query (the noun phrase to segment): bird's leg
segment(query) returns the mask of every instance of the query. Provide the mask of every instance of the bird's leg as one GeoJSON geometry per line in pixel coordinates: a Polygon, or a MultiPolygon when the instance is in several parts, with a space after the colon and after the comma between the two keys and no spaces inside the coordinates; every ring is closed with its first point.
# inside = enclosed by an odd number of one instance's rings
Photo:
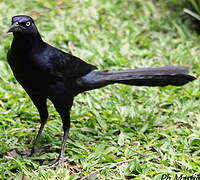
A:
{"type": "Polygon", "coordinates": [[[33,156],[33,154],[37,151],[36,146],[38,143],[40,135],[41,135],[43,130],[46,123],[47,122],[41,122],[41,124],[36,137],[33,143],[33,145],[30,153],[29,156],[33,156]]]}
{"type": "Polygon", "coordinates": [[[39,140],[40,135],[41,135],[43,130],[48,118],[48,112],[47,108],[46,99],[42,98],[32,98],[33,102],[38,110],[40,117],[40,122],[41,124],[35,139],[33,143],[33,144],[30,155],[28,156],[32,156],[36,151],[36,146],[39,140]]]}
{"type": "Polygon", "coordinates": [[[64,159],[64,151],[66,143],[67,137],[68,139],[69,130],[68,128],[68,130],[64,130],[63,140],[61,146],[61,150],[59,156],[57,160],[60,160],[64,159]]]}
{"type": "Polygon", "coordinates": [[[30,157],[34,155],[33,154],[37,151],[36,146],[39,140],[39,138],[43,130],[48,118],[48,112],[46,103],[46,99],[42,97],[42,98],[40,97],[32,96],[29,94],[34,104],[38,110],[40,117],[40,127],[37,134],[32,147],[31,152],[22,152],[21,155],[30,157]]]}
{"type": "Polygon", "coordinates": [[[59,113],[62,119],[63,125],[63,127],[64,133],[62,142],[61,147],[60,153],[56,161],[56,162],[49,166],[49,168],[52,168],[58,166],[67,160],[68,159],[64,157],[64,153],[65,147],[69,132],[70,126],[70,112],[68,111],[63,113],[57,110],[59,113]]]}

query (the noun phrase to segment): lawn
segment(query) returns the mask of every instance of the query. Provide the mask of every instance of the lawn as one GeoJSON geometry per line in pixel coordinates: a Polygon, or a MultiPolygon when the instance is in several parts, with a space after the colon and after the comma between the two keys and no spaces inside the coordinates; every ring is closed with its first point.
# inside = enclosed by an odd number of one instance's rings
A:
{"type": "Polygon", "coordinates": [[[5,33],[10,24],[11,17],[17,14],[26,14],[33,17],[43,38],[51,44],[83,59],[87,62],[95,65],[101,70],[160,66],[169,65],[177,65],[186,67],[192,75],[198,76],[200,72],[200,47],[199,24],[183,12],[183,8],[188,5],[175,0],[158,1],[148,0],[115,0],[111,1],[103,0],[61,0],[57,1],[39,0],[32,1],[18,0],[13,1],[5,0],[0,2],[0,111],[0,179],[13,179],[17,180],[36,179],[40,180],[47,179],[132,179],[150,179],[159,180],[166,175],[173,177],[196,176],[200,171],[200,107],[199,103],[200,91],[200,85],[198,79],[182,87],[133,87],[122,85],[113,85],[97,90],[87,92],[76,97],[71,113],[72,123],[65,153],[70,160],[61,166],[53,169],[47,169],[45,165],[52,163],[57,156],[59,151],[62,136],[61,119],[50,102],[48,103],[50,115],[49,120],[42,135],[39,146],[44,148],[43,152],[38,153],[32,158],[23,158],[17,154],[15,149],[24,150],[29,150],[39,127],[38,112],[24,91],[14,78],[6,62],[6,55],[13,37],[5,33]]]}

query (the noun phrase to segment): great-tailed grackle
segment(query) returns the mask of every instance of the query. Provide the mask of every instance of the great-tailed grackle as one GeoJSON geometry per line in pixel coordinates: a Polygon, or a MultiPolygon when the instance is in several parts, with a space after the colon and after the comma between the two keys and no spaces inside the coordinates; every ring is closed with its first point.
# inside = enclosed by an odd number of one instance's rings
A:
{"type": "Polygon", "coordinates": [[[123,70],[107,71],[93,71],[97,68],[72,55],[66,53],[50,45],[43,41],[31,17],[23,15],[19,15],[12,18],[12,24],[8,31],[13,33],[14,36],[11,47],[7,55],[8,62],[12,70],[15,77],[30,97],[39,112],[41,124],[30,154],[31,156],[35,151],[35,147],[47,121],[48,115],[46,100],[49,99],[54,104],[55,108],[60,115],[62,120],[64,133],[61,149],[60,153],[55,165],[62,161],[64,156],[64,149],[69,131],[70,127],[70,110],[72,106],[74,97],[80,93],[85,91],[103,87],[107,85],[117,83],[140,86],[160,86],[173,85],[178,86],[183,85],[195,79],[195,77],[188,75],[187,69],[180,67],[170,66],[151,68],[144,68],[123,70]]]}

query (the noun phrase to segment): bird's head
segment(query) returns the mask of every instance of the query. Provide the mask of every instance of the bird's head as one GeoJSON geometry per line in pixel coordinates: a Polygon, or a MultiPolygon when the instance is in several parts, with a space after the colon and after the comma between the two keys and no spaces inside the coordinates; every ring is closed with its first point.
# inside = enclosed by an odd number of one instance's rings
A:
{"type": "Polygon", "coordinates": [[[38,32],[37,28],[36,27],[32,18],[28,16],[24,15],[18,15],[13,17],[12,18],[12,24],[8,30],[7,33],[12,32],[13,32],[14,36],[16,34],[33,35],[37,34],[38,32]]]}

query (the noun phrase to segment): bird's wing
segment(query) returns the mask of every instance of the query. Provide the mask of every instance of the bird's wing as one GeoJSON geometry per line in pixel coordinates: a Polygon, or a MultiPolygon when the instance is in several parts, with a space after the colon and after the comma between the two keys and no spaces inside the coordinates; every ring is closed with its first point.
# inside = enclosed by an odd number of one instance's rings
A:
{"type": "Polygon", "coordinates": [[[51,69],[54,75],[65,78],[75,78],[80,77],[96,69],[97,69],[97,67],[93,65],[89,64],[85,62],[79,58],[72,55],[64,52],[60,50],[53,47],[51,48],[54,48],[49,51],[52,53],[52,56],[50,55],[51,59],[52,69],[51,69]]]}
{"type": "Polygon", "coordinates": [[[70,54],[66,54],[66,52],[64,58],[62,59],[63,63],[63,67],[62,72],[63,72],[65,77],[80,77],[87,74],[88,73],[96,69],[97,69],[97,67],[93,65],[87,63],[82,60],[81,59],[70,54]]]}

